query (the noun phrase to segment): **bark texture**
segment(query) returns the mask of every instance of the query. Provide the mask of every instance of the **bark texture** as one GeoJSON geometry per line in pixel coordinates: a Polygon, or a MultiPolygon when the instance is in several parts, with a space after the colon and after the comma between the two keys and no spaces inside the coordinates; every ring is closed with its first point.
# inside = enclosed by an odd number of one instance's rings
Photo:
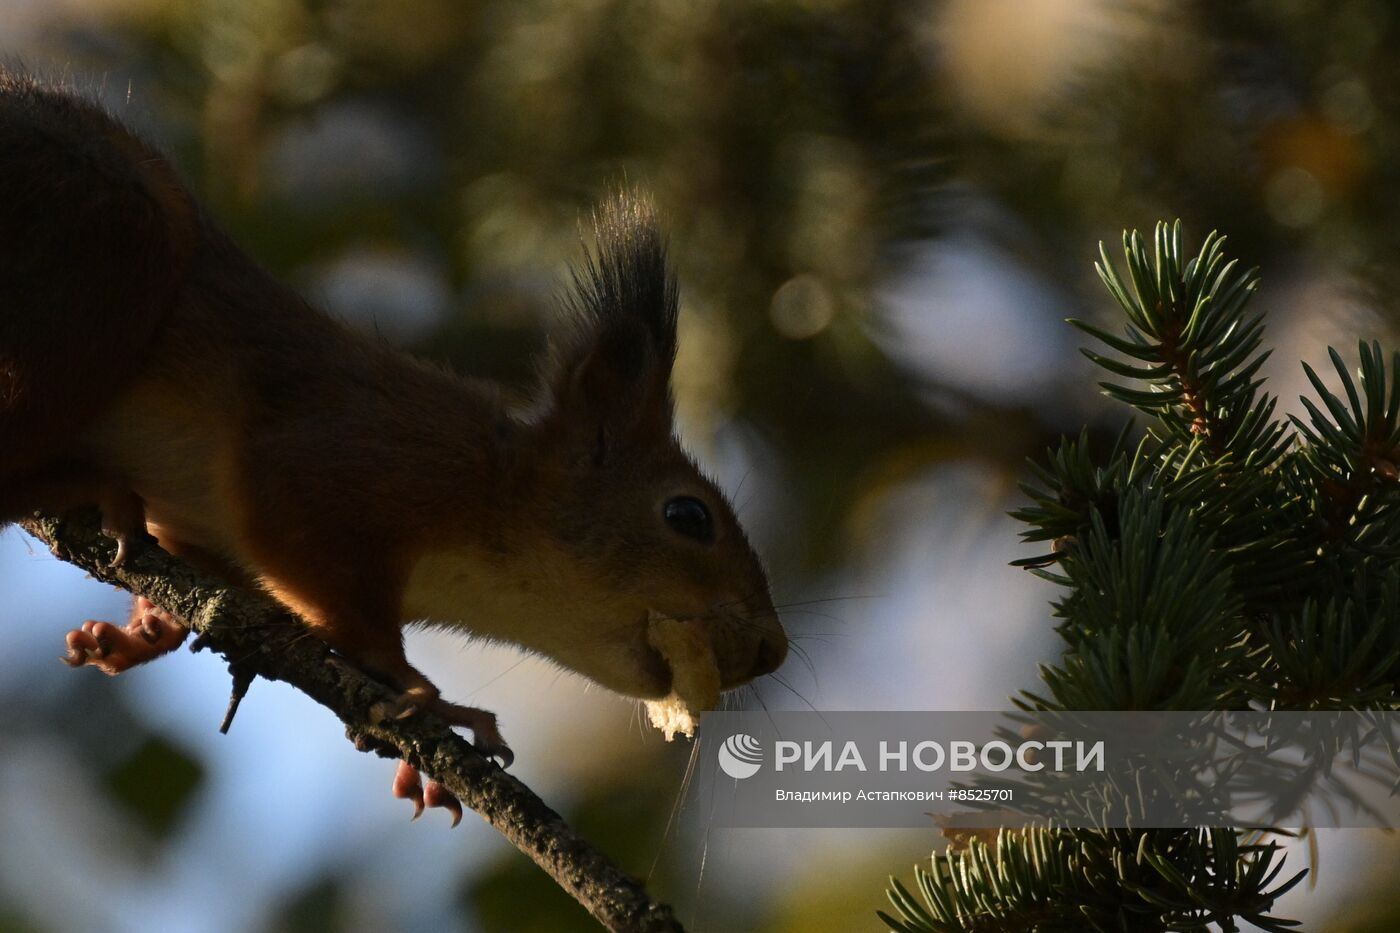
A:
{"type": "Polygon", "coordinates": [[[264,595],[227,586],[164,552],[152,540],[130,542],[126,562],[114,568],[115,542],[101,531],[98,513],[84,509],[61,517],[39,516],[19,523],[62,560],[80,567],[95,578],[148,598],[186,623],[196,635],[195,648],[209,647],[225,657],[233,674],[235,699],[253,677],[285,681],[326,707],[345,724],[347,736],[359,750],[405,760],[442,784],[535,862],[608,929],[620,933],[658,933],[683,930],[669,906],[652,900],[643,886],[582,837],[528,787],[487,759],[433,715],[418,715],[402,721],[372,723],[368,712],[374,703],[392,698],[392,692],[338,658],[280,605],[264,595]]]}

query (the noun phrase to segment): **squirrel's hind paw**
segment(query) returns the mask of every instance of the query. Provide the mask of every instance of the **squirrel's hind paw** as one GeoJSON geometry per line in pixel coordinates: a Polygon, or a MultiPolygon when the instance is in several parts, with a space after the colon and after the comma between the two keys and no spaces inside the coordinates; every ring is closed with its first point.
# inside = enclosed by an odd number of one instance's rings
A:
{"type": "Polygon", "coordinates": [[[455,796],[437,781],[429,779],[425,787],[422,781],[420,772],[404,761],[400,761],[393,781],[393,793],[396,798],[412,800],[415,806],[414,821],[421,816],[425,807],[447,809],[452,815],[452,827],[454,828],[460,823],[463,813],[462,806],[455,796]]]}
{"type": "Polygon", "coordinates": [[[136,597],[129,623],[124,627],[101,621],[89,620],[79,629],[71,631],[66,638],[67,654],[61,659],[71,667],[93,666],[110,675],[115,675],[173,650],[183,643],[189,631],[172,616],[144,597],[136,597]]]}

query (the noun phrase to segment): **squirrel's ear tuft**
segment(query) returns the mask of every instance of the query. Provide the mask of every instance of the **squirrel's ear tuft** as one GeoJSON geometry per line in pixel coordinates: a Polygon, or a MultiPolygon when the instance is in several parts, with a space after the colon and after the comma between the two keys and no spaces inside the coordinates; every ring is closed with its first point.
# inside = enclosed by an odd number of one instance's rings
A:
{"type": "Polygon", "coordinates": [[[661,417],[668,430],[672,405],[669,384],[677,346],[678,289],[667,263],[666,244],[649,200],[634,193],[618,193],[593,214],[592,225],[596,245],[572,271],[571,288],[561,301],[566,321],[551,347],[546,378],[555,406],[576,415],[593,414],[611,422],[639,415],[651,422],[661,417]]]}
{"type": "Polygon", "coordinates": [[[562,301],[573,326],[575,342],[587,343],[611,329],[641,329],[646,335],[649,350],[668,373],[675,356],[678,301],[677,285],[668,267],[666,245],[650,200],[634,192],[614,194],[591,218],[596,246],[572,272],[572,287],[562,301]]]}

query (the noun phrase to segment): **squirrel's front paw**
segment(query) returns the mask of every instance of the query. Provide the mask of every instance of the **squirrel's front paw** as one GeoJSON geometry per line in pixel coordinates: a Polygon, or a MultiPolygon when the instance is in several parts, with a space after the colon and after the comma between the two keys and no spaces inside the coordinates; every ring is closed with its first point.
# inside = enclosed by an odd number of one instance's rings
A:
{"type": "Polygon", "coordinates": [[[388,720],[404,720],[431,706],[438,700],[439,691],[430,684],[413,686],[403,691],[391,700],[380,701],[371,706],[368,714],[371,724],[377,725],[388,720]]]}
{"type": "MultiPolygon", "coordinates": [[[[485,757],[496,760],[503,769],[513,764],[514,756],[499,731],[495,715],[489,711],[450,703],[439,698],[427,703],[429,710],[454,726],[463,726],[472,730],[474,747],[485,757]]],[[[414,820],[420,816],[425,808],[444,808],[452,814],[452,827],[459,824],[463,811],[460,801],[440,783],[430,778],[424,785],[420,771],[404,761],[400,761],[393,783],[393,792],[396,798],[413,800],[415,807],[414,820]]]]}
{"type": "Polygon", "coordinates": [[[513,763],[514,755],[498,729],[496,714],[479,708],[459,705],[443,700],[434,686],[427,685],[408,688],[393,699],[376,702],[369,710],[370,723],[376,725],[391,720],[403,720],[424,711],[434,713],[452,726],[460,726],[472,730],[473,746],[485,757],[496,760],[502,768],[507,768],[513,763]]]}
{"type": "Polygon", "coordinates": [[[496,760],[502,768],[509,768],[514,759],[514,755],[499,731],[495,714],[482,709],[458,705],[438,698],[429,705],[430,710],[453,726],[462,726],[472,730],[472,743],[476,750],[485,757],[496,760]]]}

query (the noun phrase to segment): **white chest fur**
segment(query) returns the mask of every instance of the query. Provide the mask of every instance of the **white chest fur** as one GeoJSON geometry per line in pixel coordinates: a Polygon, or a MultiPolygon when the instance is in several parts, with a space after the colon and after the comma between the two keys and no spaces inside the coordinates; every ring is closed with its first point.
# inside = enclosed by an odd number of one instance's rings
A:
{"type": "Polygon", "coordinates": [[[457,628],[486,639],[509,642],[532,649],[614,691],[630,696],[655,697],[669,690],[671,676],[660,655],[646,641],[648,605],[637,594],[592,583],[578,563],[546,545],[506,557],[463,550],[432,552],[421,556],[411,573],[405,593],[403,621],[457,628]]]}

